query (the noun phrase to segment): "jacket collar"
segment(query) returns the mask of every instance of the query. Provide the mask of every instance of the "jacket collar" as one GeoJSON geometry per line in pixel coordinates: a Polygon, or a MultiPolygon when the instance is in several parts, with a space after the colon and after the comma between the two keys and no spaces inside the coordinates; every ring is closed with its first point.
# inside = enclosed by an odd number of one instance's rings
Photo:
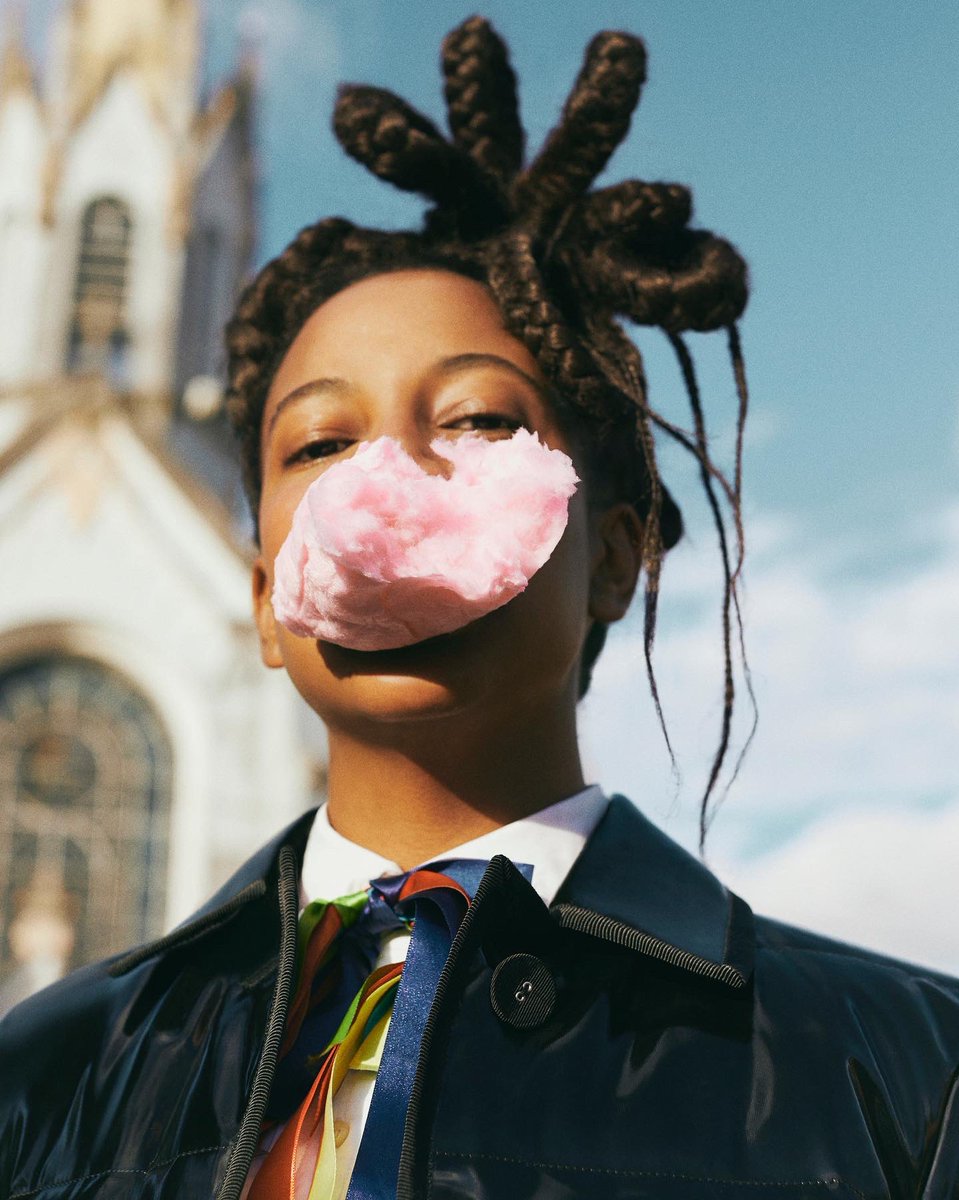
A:
{"type": "Polygon", "coordinates": [[[271,890],[278,876],[280,851],[288,845],[294,852],[300,869],[307,842],[317,810],[313,808],[305,812],[246,860],[210,899],[190,918],[191,922],[235,901],[241,893],[254,890],[271,890]]]}
{"type": "Polygon", "coordinates": [[[708,869],[644,817],[626,797],[613,796],[608,809],[557,896],[552,910],[562,924],[630,946],[648,955],[736,987],[743,986],[752,972],[754,939],[752,914],[745,902],[727,890],[708,869]]]}
{"type": "MultiPolygon", "coordinates": [[[[752,973],[754,941],[752,913],[747,904],[725,888],[708,869],[644,817],[627,798],[613,795],[607,810],[559,892],[551,910],[561,925],[629,948],[692,973],[740,989],[752,973]]],[[[306,812],[251,857],[188,923],[169,938],[208,922],[225,909],[232,910],[241,896],[251,898],[272,890],[278,874],[278,861],[282,847],[290,846],[300,865],[316,809],[306,812]]],[[[530,884],[522,883],[540,905],[530,884]]]]}
{"type": "Polygon", "coordinates": [[[306,843],[316,810],[305,813],[247,860],[205,904],[171,932],[114,958],[109,968],[111,976],[122,976],[154,956],[219,928],[252,902],[267,903],[280,913],[288,911],[295,926],[297,881],[306,843]]]}

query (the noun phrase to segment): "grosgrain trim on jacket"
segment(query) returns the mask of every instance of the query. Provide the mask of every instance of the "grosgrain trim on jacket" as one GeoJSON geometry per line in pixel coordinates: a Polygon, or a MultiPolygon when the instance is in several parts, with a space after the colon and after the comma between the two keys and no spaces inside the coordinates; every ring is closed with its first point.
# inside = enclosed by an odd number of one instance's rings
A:
{"type": "Polygon", "coordinates": [[[217,1195],[217,1200],[238,1200],[257,1147],[290,1002],[296,956],[299,864],[291,847],[283,846],[280,851],[277,889],[281,916],[281,944],[277,978],[262,1051],[257,1067],[249,1102],[229,1160],[223,1185],[217,1195]]]}

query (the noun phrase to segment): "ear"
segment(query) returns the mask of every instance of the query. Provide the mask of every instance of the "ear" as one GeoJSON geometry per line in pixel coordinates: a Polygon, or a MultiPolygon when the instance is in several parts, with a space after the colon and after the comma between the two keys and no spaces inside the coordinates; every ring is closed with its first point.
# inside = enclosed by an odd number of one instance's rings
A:
{"type": "Polygon", "coordinates": [[[637,586],[642,561],[643,545],[643,525],[634,507],[628,503],[620,502],[597,514],[592,531],[593,545],[589,597],[589,615],[595,620],[608,624],[618,621],[626,614],[637,586]]]}
{"type": "Polygon", "coordinates": [[[261,659],[266,667],[277,668],[284,666],[277,635],[276,619],[273,611],[271,595],[272,590],[262,556],[257,556],[252,569],[252,580],[254,616],[259,636],[261,659]]]}

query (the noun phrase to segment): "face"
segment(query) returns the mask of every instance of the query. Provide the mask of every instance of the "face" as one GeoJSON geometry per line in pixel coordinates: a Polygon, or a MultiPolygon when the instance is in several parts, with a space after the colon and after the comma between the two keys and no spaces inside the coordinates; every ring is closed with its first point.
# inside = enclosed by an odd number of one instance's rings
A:
{"type": "Polygon", "coordinates": [[[427,470],[445,474],[451,465],[429,449],[432,440],[478,433],[492,439],[508,438],[520,425],[537,433],[541,441],[570,455],[582,479],[584,468],[551,403],[548,386],[528,349],[505,330],[498,308],[482,284],[449,272],[423,269],[379,275],[351,285],[320,306],[305,323],[281,363],[269,390],[261,433],[262,486],[259,519],[262,549],[253,569],[254,599],[264,663],[286,669],[304,698],[329,726],[371,731],[376,725],[473,713],[479,719],[509,719],[528,705],[575,704],[580,650],[593,618],[609,622],[624,615],[636,583],[641,539],[637,517],[627,504],[599,511],[590,508],[584,483],[571,499],[567,529],[551,557],[517,598],[460,630],[398,650],[356,651],[292,634],[274,620],[271,604],[274,559],[289,531],[295,509],[312,481],[364,442],[391,435],[427,470]]]}

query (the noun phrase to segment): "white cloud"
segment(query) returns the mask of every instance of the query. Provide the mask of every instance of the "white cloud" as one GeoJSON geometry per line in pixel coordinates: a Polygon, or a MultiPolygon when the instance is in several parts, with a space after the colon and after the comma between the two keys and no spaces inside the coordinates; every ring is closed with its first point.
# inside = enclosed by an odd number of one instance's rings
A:
{"type": "MultiPolygon", "coordinates": [[[[752,750],[709,835],[709,858],[752,903],[768,912],[911,957],[959,967],[959,931],[944,931],[943,912],[959,910],[959,875],[952,861],[959,849],[959,505],[918,529],[889,533],[898,561],[912,565],[856,577],[841,567],[855,557],[833,536],[827,545],[806,537],[790,522],[768,522],[752,532],[756,552],[747,566],[747,637],[760,709],[760,727],[752,750]]],[[[695,847],[698,798],[718,733],[720,710],[718,575],[710,569],[715,553],[705,532],[668,563],[656,660],[662,696],[684,780],[678,798],[644,684],[638,620],[612,634],[580,722],[590,772],[609,787],[625,792],[681,842],[695,847]]],[[[741,703],[739,734],[745,729],[746,702],[741,703]]]]}
{"type": "Polygon", "coordinates": [[[731,888],[748,898],[754,910],[861,945],[959,975],[959,922],[956,918],[959,889],[959,798],[935,812],[918,812],[903,808],[879,811],[859,810],[820,820],[782,848],[756,861],[719,865],[720,872],[731,888]]]}

